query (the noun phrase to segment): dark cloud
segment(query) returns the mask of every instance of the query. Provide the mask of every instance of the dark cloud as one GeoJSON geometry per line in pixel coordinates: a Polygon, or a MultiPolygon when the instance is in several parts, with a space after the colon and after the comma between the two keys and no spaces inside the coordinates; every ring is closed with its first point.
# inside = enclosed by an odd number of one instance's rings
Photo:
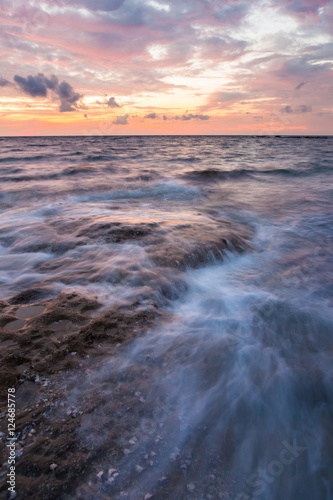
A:
{"type": "Polygon", "coordinates": [[[285,114],[293,113],[293,110],[291,106],[289,105],[286,106],[281,109],[281,113],[287,113],[285,114]]]}
{"type": "Polygon", "coordinates": [[[307,113],[312,111],[312,107],[310,106],[305,105],[301,105],[299,106],[295,109],[295,113],[307,113]]]}
{"type": "Polygon", "coordinates": [[[50,79],[46,78],[43,74],[40,73],[35,76],[30,75],[26,78],[16,75],[14,76],[14,80],[22,91],[28,95],[32,97],[46,97],[48,89],[54,90],[58,84],[58,80],[53,74],[50,79]]]}
{"type": "Polygon", "coordinates": [[[78,101],[81,97],[80,93],[75,92],[72,86],[66,81],[62,81],[57,87],[55,91],[59,98],[61,103],[59,109],[60,112],[66,112],[75,111],[78,105],[78,101]]]}
{"type": "Polygon", "coordinates": [[[118,116],[112,123],[116,125],[127,125],[128,123],[127,118],[128,120],[129,115],[127,114],[126,114],[122,116],[118,116]]]}
{"type": "Polygon", "coordinates": [[[312,111],[312,106],[302,105],[297,106],[294,110],[289,104],[281,109],[281,113],[285,113],[289,114],[293,113],[298,114],[307,113],[312,111]]]}
{"type": "Polygon", "coordinates": [[[211,116],[207,115],[199,114],[195,114],[189,113],[191,114],[185,114],[180,117],[179,116],[175,116],[174,119],[177,120],[188,121],[193,119],[204,120],[209,120],[211,116]]]}
{"type": "Polygon", "coordinates": [[[151,112],[153,113],[150,113],[144,116],[146,117],[144,118],[155,119],[157,118],[157,116],[155,112],[151,112]]]}
{"type": "Polygon", "coordinates": [[[115,97],[110,97],[107,102],[107,106],[111,108],[117,108],[122,107],[116,102],[115,97]]]}
{"type": "Polygon", "coordinates": [[[47,97],[49,89],[50,90],[55,93],[58,97],[60,101],[59,112],[68,112],[77,110],[79,100],[82,96],[78,93],[74,91],[73,87],[67,82],[63,81],[59,84],[58,78],[53,74],[49,79],[43,74],[40,73],[35,76],[30,75],[26,78],[18,75],[14,75],[14,80],[23,92],[32,97],[47,97]]]}
{"type": "Polygon", "coordinates": [[[0,78],[0,87],[10,86],[12,85],[11,82],[6,79],[5,79],[1,77],[0,78]]]}
{"type": "Polygon", "coordinates": [[[307,82],[302,82],[296,86],[295,89],[296,90],[300,90],[306,83],[307,82]]]}

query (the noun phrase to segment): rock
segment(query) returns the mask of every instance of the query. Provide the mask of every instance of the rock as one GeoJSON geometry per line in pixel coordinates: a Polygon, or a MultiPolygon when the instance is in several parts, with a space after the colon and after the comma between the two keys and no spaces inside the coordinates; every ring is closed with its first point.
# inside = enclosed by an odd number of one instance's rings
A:
{"type": "Polygon", "coordinates": [[[58,465],[54,463],[50,465],[49,468],[52,473],[58,466],[58,465]]]}
{"type": "Polygon", "coordinates": [[[113,473],[117,473],[117,469],[112,468],[108,470],[108,475],[109,477],[113,475],[115,474],[113,473]]]}
{"type": "Polygon", "coordinates": [[[144,496],[144,500],[148,500],[152,498],[153,496],[153,494],[149,493],[148,493],[144,496]]]}
{"type": "Polygon", "coordinates": [[[135,467],[135,471],[139,474],[145,469],[139,465],[136,465],[135,467]]]}
{"type": "Polygon", "coordinates": [[[189,483],[187,486],[187,490],[192,493],[193,492],[195,491],[196,487],[194,483],[189,483]]]}
{"type": "Polygon", "coordinates": [[[16,492],[11,492],[10,497],[9,495],[9,500],[14,500],[16,498],[17,494],[16,492]]]}
{"type": "Polygon", "coordinates": [[[104,473],[105,472],[101,471],[97,473],[98,480],[99,479],[101,479],[104,473]]]}

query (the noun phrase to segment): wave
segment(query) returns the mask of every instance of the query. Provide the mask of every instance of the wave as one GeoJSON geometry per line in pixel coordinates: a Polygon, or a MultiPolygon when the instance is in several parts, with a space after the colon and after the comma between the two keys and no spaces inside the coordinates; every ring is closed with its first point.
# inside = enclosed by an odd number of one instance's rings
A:
{"type": "Polygon", "coordinates": [[[186,172],[180,176],[185,179],[209,182],[235,180],[248,177],[271,176],[277,175],[298,177],[301,176],[308,176],[333,170],[330,165],[326,166],[322,165],[320,166],[316,166],[305,169],[289,168],[283,168],[262,170],[252,169],[237,169],[229,171],[226,171],[215,169],[195,170],[186,172]]]}
{"type": "Polygon", "coordinates": [[[191,163],[199,161],[201,161],[201,158],[199,157],[179,157],[175,158],[171,158],[166,161],[171,162],[182,162],[191,163]]]}
{"type": "MultiPolygon", "coordinates": [[[[64,176],[70,176],[88,173],[93,172],[95,168],[87,166],[88,167],[78,167],[80,168],[73,167],[69,167],[59,172],[55,172],[47,174],[39,175],[21,175],[16,177],[12,177],[8,176],[0,177],[0,182],[21,182],[38,181],[54,179],[60,178],[64,176]]],[[[22,171],[22,169],[16,169],[10,172],[11,175],[22,171]]]]}
{"type": "Polygon", "coordinates": [[[189,199],[201,195],[201,191],[195,187],[190,187],[174,182],[168,182],[164,183],[158,183],[142,189],[123,190],[107,191],[81,195],[75,198],[77,202],[91,202],[113,200],[125,198],[135,199],[148,198],[177,199],[189,199]]]}
{"type": "Polygon", "coordinates": [[[215,169],[207,169],[203,170],[195,170],[187,172],[181,176],[193,180],[215,181],[218,180],[226,180],[233,179],[241,177],[245,177],[254,172],[253,170],[239,169],[231,171],[223,171],[215,169]]]}
{"type": "Polygon", "coordinates": [[[51,155],[37,155],[35,156],[26,156],[22,157],[18,156],[12,156],[1,158],[0,159],[0,163],[5,163],[20,162],[24,161],[28,162],[29,161],[33,161],[43,159],[45,159],[51,155]]]}

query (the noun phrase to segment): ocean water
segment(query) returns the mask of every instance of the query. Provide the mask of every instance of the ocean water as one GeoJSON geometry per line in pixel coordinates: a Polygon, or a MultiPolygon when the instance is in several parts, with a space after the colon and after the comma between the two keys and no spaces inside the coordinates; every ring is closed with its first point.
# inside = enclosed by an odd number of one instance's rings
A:
{"type": "MultiPolygon", "coordinates": [[[[127,424],[137,434],[122,462],[122,484],[106,484],[100,498],[143,498],[151,493],[166,499],[204,499],[327,500],[333,498],[333,199],[333,137],[167,137],[97,137],[1,138],[0,143],[0,239],[1,297],[3,301],[28,288],[37,287],[44,292],[43,298],[54,297],[61,291],[76,291],[87,297],[96,297],[105,309],[118,305],[129,308],[133,303],[146,312],[153,304],[168,316],[93,373],[86,385],[74,390],[71,396],[75,402],[98,387],[117,403],[125,378],[142,396],[142,412],[127,424]]],[[[78,438],[99,445],[87,415],[78,438]]]]}

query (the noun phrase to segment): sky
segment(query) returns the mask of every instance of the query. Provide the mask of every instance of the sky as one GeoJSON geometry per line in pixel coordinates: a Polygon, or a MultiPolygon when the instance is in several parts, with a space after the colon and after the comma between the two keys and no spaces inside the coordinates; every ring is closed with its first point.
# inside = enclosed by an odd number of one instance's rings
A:
{"type": "Polygon", "coordinates": [[[141,134],[204,134],[333,135],[333,1],[321,0],[90,0],[0,0],[0,135],[106,135],[141,134]]]}

